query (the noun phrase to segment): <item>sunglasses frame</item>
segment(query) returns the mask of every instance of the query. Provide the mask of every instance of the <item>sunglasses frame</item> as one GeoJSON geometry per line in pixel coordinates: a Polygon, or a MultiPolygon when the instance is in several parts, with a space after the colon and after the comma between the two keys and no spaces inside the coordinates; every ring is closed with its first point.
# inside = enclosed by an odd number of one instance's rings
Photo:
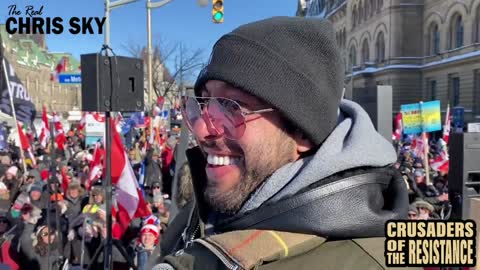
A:
{"type": "MultiPolygon", "coordinates": [[[[208,112],[208,105],[211,100],[226,100],[232,103],[238,107],[241,114],[243,118],[242,124],[246,125],[247,119],[246,121],[246,116],[255,114],[259,114],[264,113],[276,111],[275,108],[268,108],[256,110],[249,110],[243,107],[236,101],[228,98],[220,97],[207,97],[191,96],[187,96],[189,97],[184,97],[183,104],[181,107],[181,111],[184,118],[186,122],[188,127],[193,134],[193,130],[192,123],[190,123],[186,110],[186,104],[189,99],[193,99],[197,103],[200,113],[199,117],[201,118],[205,115],[207,116],[209,124],[214,128],[216,132],[220,134],[217,127],[212,123],[211,118],[208,112]],[[199,102],[198,98],[199,99],[207,99],[207,102],[199,102]]],[[[222,133],[226,138],[231,139],[240,139],[243,135],[244,131],[238,138],[227,136],[225,132],[222,133]]]]}

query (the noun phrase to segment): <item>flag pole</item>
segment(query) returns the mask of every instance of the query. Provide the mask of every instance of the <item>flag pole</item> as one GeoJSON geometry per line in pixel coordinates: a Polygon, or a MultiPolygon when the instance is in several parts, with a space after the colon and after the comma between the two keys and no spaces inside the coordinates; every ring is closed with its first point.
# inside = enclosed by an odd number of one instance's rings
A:
{"type": "MultiPolygon", "coordinates": [[[[6,69],[5,59],[3,57],[2,59],[2,63],[3,71],[6,82],[6,84],[8,88],[10,102],[12,110],[12,115],[14,119],[15,125],[16,130],[17,128],[17,138],[20,143],[20,152],[24,170],[24,174],[25,173],[27,172],[27,168],[25,160],[24,151],[21,144],[19,131],[18,129],[18,125],[15,108],[9,79],[6,69]]],[[[4,46],[1,43],[0,46],[4,46]]],[[[36,157],[31,157],[34,158],[36,157]]]]}
{"type": "Polygon", "coordinates": [[[431,184],[429,171],[429,159],[428,155],[429,151],[429,146],[428,141],[425,130],[423,120],[423,101],[420,101],[420,109],[422,124],[422,140],[424,145],[423,149],[424,153],[424,165],[426,177],[426,181],[427,185],[430,185],[431,184]]]}

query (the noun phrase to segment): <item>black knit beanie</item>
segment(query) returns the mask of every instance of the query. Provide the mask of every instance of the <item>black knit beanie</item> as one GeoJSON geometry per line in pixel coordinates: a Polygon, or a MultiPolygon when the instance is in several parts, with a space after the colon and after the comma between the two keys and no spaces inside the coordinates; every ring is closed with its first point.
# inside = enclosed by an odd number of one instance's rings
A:
{"type": "Polygon", "coordinates": [[[262,99],[275,107],[293,124],[302,131],[316,145],[321,144],[333,130],[337,123],[339,105],[343,89],[343,81],[344,71],[339,49],[336,44],[334,29],[328,20],[313,18],[285,17],[275,17],[268,19],[246,24],[221,37],[214,46],[209,62],[199,75],[195,84],[195,92],[198,96],[208,80],[221,80],[262,99]]]}

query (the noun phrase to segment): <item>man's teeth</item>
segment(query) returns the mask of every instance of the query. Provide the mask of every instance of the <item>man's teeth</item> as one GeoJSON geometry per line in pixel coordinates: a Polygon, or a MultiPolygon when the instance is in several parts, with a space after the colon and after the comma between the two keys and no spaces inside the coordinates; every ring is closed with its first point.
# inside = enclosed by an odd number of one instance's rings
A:
{"type": "Polygon", "coordinates": [[[211,155],[209,154],[207,158],[207,160],[208,164],[213,165],[231,165],[238,164],[241,158],[229,156],[223,156],[211,155]]]}

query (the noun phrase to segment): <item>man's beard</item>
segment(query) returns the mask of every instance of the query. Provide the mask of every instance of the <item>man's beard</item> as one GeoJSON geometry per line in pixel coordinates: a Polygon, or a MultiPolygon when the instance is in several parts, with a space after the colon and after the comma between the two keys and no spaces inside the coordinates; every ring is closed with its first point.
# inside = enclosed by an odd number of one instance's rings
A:
{"type": "Polygon", "coordinates": [[[282,131],[275,139],[266,139],[266,142],[259,142],[258,145],[250,147],[244,151],[245,157],[242,167],[242,174],[238,183],[226,192],[216,188],[215,184],[208,182],[204,192],[204,198],[211,208],[217,212],[227,214],[234,214],[238,212],[242,206],[257,188],[261,184],[273,174],[278,169],[288,163],[293,162],[292,154],[295,147],[294,140],[282,131]],[[259,153],[266,158],[257,159],[259,153]],[[247,154],[250,158],[249,160],[246,158],[247,154]]]}

